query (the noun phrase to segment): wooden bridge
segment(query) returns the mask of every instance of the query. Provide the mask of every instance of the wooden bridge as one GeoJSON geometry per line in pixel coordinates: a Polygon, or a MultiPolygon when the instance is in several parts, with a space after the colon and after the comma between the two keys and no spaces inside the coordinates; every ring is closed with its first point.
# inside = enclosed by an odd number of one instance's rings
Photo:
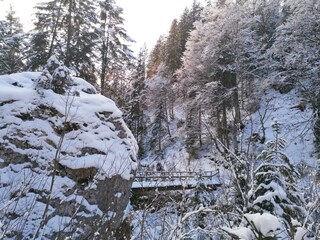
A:
{"type": "Polygon", "coordinates": [[[182,172],[175,172],[157,171],[155,172],[147,171],[145,172],[137,172],[135,179],[132,186],[132,191],[150,190],[154,189],[161,190],[174,190],[196,188],[194,187],[201,186],[215,189],[221,185],[218,178],[218,171],[212,171],[186,172],[188,171],[182,172]]]}

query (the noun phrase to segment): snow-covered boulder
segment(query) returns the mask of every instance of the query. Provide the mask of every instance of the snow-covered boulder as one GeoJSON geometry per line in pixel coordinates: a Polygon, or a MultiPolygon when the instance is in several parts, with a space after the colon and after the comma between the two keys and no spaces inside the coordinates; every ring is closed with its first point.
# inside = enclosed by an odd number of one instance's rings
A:
{"type": "Polygon", "coordinates": [[[82,79],[72,77],[72,85],[68,94],[60,95],[47,88],[38,91],[36,81],[42,73],[32,73],[31,72],[0,76],[0,238],[9,238],[17,235],[25,239],[30,239],[35,235],[40,239],[65,239],[69,237],[73,239],[109,239],[123,220],[124,212],[129,200],[131,186],[136,165],[137,144],[132,134],[123,121],[121,112],[110,99],[95,93],[94,87],[82,79]]]}

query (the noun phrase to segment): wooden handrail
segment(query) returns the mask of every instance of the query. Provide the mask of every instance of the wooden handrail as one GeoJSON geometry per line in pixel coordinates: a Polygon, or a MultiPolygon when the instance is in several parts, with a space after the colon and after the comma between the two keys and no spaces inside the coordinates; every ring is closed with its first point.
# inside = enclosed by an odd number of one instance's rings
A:
{"type": "Polygon", "coordinates": [[[176,172],[157,171],[151,172],[153,171],[148,171],[144,172],[137,172],[136,175],[135,180],[140,181],[144,179],[167,179],[171,180],[176,179],[186,179],[205,178],[210,178],[218,174],[218,172],[216,171],[212,171],[194,172],[186,171],[182,172],[174,171],[176,172]]]}

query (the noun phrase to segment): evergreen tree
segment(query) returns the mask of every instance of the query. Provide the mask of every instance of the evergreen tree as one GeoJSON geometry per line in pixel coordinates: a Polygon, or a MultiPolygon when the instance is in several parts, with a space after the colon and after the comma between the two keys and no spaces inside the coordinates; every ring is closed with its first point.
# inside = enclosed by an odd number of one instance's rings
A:
{"type": "Polygon", "coordinates": [[[129,98],[129,93],[131,89],[130,86],[131,76],[132,70],[133,72],[134,63],[126,64],[124,61],[123,63],[120,67],[117,63],[111,65],[111,69],[108,72],[108,79],[107,83],[104,88],[103,94],[108,97],[112,99],[120,109],[122,109],[126,108],[128,102],[130,97],[129,98]]]}
{"type": "Polygon", "coordinates": [[[23,32],[21,23],[19,22],[19,18],[15,16],[15,12],[11,5],[9,11],[7,14],[4,21],[1,22],[0,32],[0,74],[9,74],[17,72],[22,70],[24,66],[23,59],[23,50],[25,47],[24,37],[25,37],[23,32]]]}
{"type": "Polygon", "coordinates": [[[94,70],[95,72],[94,61],[95,57],[94,50],[95,42],[97,35],[95,31],[97,22],[95,11],[96,7],[95,3],[89,0],[70,0],[66,1],[58,0],[51,0],[51,1],[38,4],[36,8],[37,10],[36,16],[37,20],[35,24],[35,33],[32,37],[32,41],[33,45],[30,51],[29,67],[32,69],[38,69],[51,55],[56,54],[60,59],[64,59],[65,65],[74,70],[82,77],[91,82],[95,81],[94,70]]]}
{"type": "MultiPolygon", "coordinates": [[[[181,53],[182,55],[186,48],[186,42],[187,44],[188,38],[190,33],[193,28],[193,22],[190,21],[190,12],[188,8],[185,8],[185,9],[182,15],[181,16],[178,24],[179,24],[179,35],[180,41],[181,53]]],[[[180,59],[182,56],[181,54],[180,59]]]]}
{"type": "Polygon", "coordinates": [[[284,223],[286,232],[292,240],[296,231],[296,228],[302,226],[306,212],[304,208],[305,204],[303,197],[300,193],[296,183],[298,178],[298,174],[287,155],[283,151],[286,145],[286,141],[279,137],[280,131],[280,124],[276,120],[272,123],[275,139],[271,140],[266,143],[266,150],[262,151],[258,158],[261,162],[259,166],[254,171],[254,176],[255,182],[254,191],[251,197],[252,205],[251,211],[255,213],[262,213],[267,212],[279,218],[284,223]]]}
{"type": "Polygon", "coordinates": [[[162,97],[158,102],[155,114],[155,118],[152,124],[152,128],[151,130],[152,134],[152,138],[150,146],[152,147],[150,148],[156,151],[161,151],[162,149],[162,142],[164,138],[167,134],[167,123],[166,106],[165,101],[162,97]]]}
{"type": "Polygon", "coordinates": [[[36,16],[36,20],[34,24],[34,28],[31,32],[31,39],[30,48],[28,52],[28,63],[27,67],[33,71],[41,69],[46,63],[49,58],[54,54],[60,57],[64,56],[63,55],[63,39],[66,35],[62,31],[62,20],[64,13],[63,5],[63,1],[59,0],[51,0],[51,1],[40,3],[35,7],[36,11],[35,16],[36,16]]]}
{"type": "MultiPolygon", "coordinates": [[[[298,173],[288,157],[284,152],[286,145],[286,141],[280,137],[280,132],[281,124],[274,119],[271,126],[274,133],[274,139],[265,143],[266,149],[261,152],[253,164],[248,164],[247,174],[238,173],[237,179],[244,175],[243,182],[243,191],[247,188],[246,196],[248,203],[241,215],[242,219],[239,223],[239,227],[235,228],[223,227],[221,228],[233,238],[243,238],[244,235],[248,239],[300,239],[298,240],[308,239],[308,232],[307,228],[309,223],[306,219],[307,213],[305,208],[306,204],[297,184],[299,177],[298,173]]],[[[243,165],[239,170],[244,170],[243,165]]],[[[238,163],[243,164],[240,160],[238,163]]]]}
{"type": "Polygon", "coordinates": [[[46,69],[44,69],[41,74],[36,80],[35,85],[35,87],[39,93],[41,93],[43,89],[51,89],[52,87],[52,76],[48,70],[46,69]]]}
{"type": "Polygon", "coordinates": [[[172,22],[170,30],[165,44],[164,61],[166,68],[167,73],[170,78],[173,77],[175,80],[175,72],[181,67],[182,61],[181,59],[186,48],[186,43],[189,37],[190,32],[194,29],[193,23],[199,20],[202,9],[201,4],[194,0],[192,7],[190,11],[186,8],[179,20],[175,19],[172,22]]]}
{"type": "Polygon", "coordinates": [[[195,29],[194,28],[194,24],[195,22],[200,20],[201,18],[201,14],[203,10],[203,8],[199,2],[195,1],[194,1],[190,10],[186,8],[179,21],[180,43],[180,50],[181,48],[180,58],[182,57],[184,52],[186,49],[186,44],[189,38],[190,32],[195,29]]]}
{"type": "Polygon", "coordinates": [[[41,69],[45,64],[48,59],[47,53],[49,44],[49,40],[46,32],[40,32],[31,32],[30,42],[30,46],[27,53],[28,57],[27,62],[27,69],[31,71],[37,71],[41,69]]]}
{"type": "Polygon", "coordinates": [[[55,70],[52,75],[52,90],[57,93],[60,94],[65,94],[68,90],[72,84],[72,80],[70,75],[70,71],[67,67],[62,65],[63,66],[60,66],[56,69],[55,70]]]}
{"type": "MultiPolygon", "coordinates": [[[[99,47],[101,62],[100,76],[101,86],[101,90],[102,94],[106,95],[108,93],[106,92],[111,86],[107,84],[119,80],[113,76],[120,74],[124,70],[124,66],[130,66],[130,61],[134,58],[131,50],[129,47],[129,43],[134,42],[128,35],[123,27],[124,21],[122,17],[123,9],[117,6],[114,0],[104,0],[99,2],[100,6],[100,18],[99,41],[100,47],[99,47]]],[[[118,94],[117,89],[111,89],[118,94]]]]}
{"type": "Polygon", "coordinates": [[[181,58],[180,60],[181,54],[181,42],[179,32],[179,27],[178,22],[175,18],[172,23],[170,31],[166,41],[165,52],[165,65],[167,66],[167,70],[170,77],[174,74],[176,70],[180,67],[181,63],[181,58]]]}
{"type": "MultiPolygon", "coordinates": [[[[149,140],[151,150],[155,150],[158,151],[162,150],[162,143],[165,138],[171,138],[171,132],[169,124],[170,119],[172,120],[174,116],[173,115],[172,92],[170,92],[171,88],[170,79],[163,77],[158,73],[161,76],[156,76],[146,81],[147,85],[146,104],[147,102],[148,108],[154,109],[154,114],[152,114],[150,126],[150,130],[151,136],[148,136],[147,142],[149,140]]],[[[158,71],[161,72],[161,66],[158,71]]]]}
{"type": "Polygon", "coordinates": [[[145,104],[146,98],[145,93],[146,95],[146,86],[145,82],[146,78],[146,65],[147,51],[146,46],[140,50],[138,57],[136,69],[134,74],[132,75],[133,80],[131,88],[132,88],[130,95],[129,106],[128,112],[126,117],[126,121],[135,138],[138,143],[139,147],[139,155],[141,156],[143,153],[144,135],[146,131],[145,121],[145,116],[144,112],[146,108],[145,104]]]}
{"type": "Polygon", "coordinates": [[[150,78],[154,76],[157,72],[160,65],[164,62],[165,56],[165,45],[166,41],[164,37],[162,36],[160,36],[155,45],[149,56],[149,59],[147,67],[147,77],[150,78]]]}
{"type": "Polygon", "coordinates": [[[198,156],[199,149],[201,146],[201,133],[202,135],[201,128],[201,106],[202,105],[199,104],[195,105],[189,105],[187,110],[186,123],[186,138],[185,142],[186,146],[186,149],[190,156],[189,157],[189,163],[192,158],[197,158],[198,156]]]}
{"type": "Polygon", "coordinates": [[[1,74],[5,73],[5,71],[7,68],[4,61],[6,57],[7,52],[6,47],[6,45],[5,36],[8,31],[7,28],[7,22],[2,20],[0,20],[0,70],[1,74]]]}
{"type": "Polygon", "coordinates": [[[65,65],[75,69],[75,70],[79,71],[79,76],[83,78],[92,83],[96,83],[95,68],[95,62],[96,58],[95,49],[95,45],[97,41],[96,25],[98,22],[96,15],[96,5],[95,1],[87,0],[75,0],[69,2],[67,19],[67,38],[65,58],[65,65]]]}

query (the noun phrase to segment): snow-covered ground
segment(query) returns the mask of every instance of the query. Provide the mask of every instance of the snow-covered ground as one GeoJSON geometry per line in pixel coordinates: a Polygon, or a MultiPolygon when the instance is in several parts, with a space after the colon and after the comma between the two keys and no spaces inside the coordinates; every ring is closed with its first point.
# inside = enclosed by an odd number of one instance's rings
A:
{"type": "Polygon", "coordinates": [[[313,113],[311,108],[306,102],[306,108],[303,112],[294,106],[298,105],[303,100],[300,95],[297,89],[294,89],[288,93],[282,94],[270,88],[262,98],[260,104],[260,109],[246,120],[248,123],[244,131],[244,138],[249,137],[254,133],[258,133],[261,137],[262,133],[261,121],[264,124],[266,141],[271,140],[275,138],[271,125],[276,120],[280,125],[280,133],[279,137],[285,140],[287,144],[285,151],[292,163],[296,165],[304,161],[309,165],[314,167],[316,163],[316,158],[315,154],[313,130],[313,113]],[[261,116],[264,116],[262,120],[261,116]]]}

